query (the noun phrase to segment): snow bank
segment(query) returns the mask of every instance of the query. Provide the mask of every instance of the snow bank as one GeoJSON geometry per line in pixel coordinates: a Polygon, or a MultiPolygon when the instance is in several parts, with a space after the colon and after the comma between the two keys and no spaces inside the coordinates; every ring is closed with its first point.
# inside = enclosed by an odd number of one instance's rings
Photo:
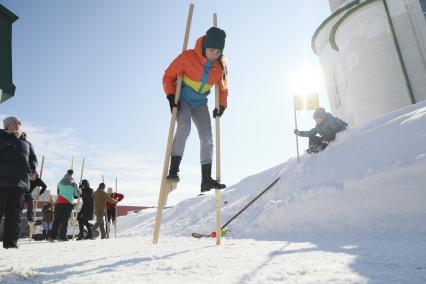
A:
{"type": "MultiPolygon", "coordinates": [[[[222,218],[224,223],[275,179],[280,176],[280,181],[230,225],[231,237],[240,238],[273,239],[277,240],[291,237],[308,238],[313,235],[318,236],[343,235],[350,236],[370,234],[379,235],[403,235],[409,233],[426,233],[426,207],[424,203],[426,197],[426,101],[402,109],[371,121],[361,126],[339,134],[336,140],[324,151],[316,155],[302,155],[300,163],[294,158],[282,164],[258,174],[249,177],[223,191],[222,218]]],[[[173,236],[187,236],[194,232],[210,233],[214,228],[214,194],[191,198],[181,202],[172,208],[164,211],[161,233],[173,236]]],[[[120,225],[121,236],[135,236],[152,234],[155,212],[150,211],[121,218],[120,225]]]]}

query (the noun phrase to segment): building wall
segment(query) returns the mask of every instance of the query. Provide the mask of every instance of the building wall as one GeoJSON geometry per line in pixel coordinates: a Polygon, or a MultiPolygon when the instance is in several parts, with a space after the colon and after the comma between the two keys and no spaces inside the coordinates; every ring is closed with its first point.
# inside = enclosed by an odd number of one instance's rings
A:
{"type": "Polygon", "coordinates": [[[118,205],[117,208],[117,216],[124,216],[128,214],[130,212],[139,211],[152,207],[140,206],[132,206],[118,205]]]}
{"type": "Polygon", "coordinates": [[[420,0],[420,5],[421,3],[423,13],[426,18],[426,0],[420,0]]]}
{"type": "Polygon", "coordinates": [[[426,99],[426,23],[419,0],[387,0],[404,64],[408,75],[408,80],[405,79],[403,70],[382,0],[370,1],[355,5],[337,15],[332,15],[332,20],[328,19],[313,38],[313,48],[318,55],[324,72],[324,76],[332,112],[347,121],[352,126],[358,125],[379,116],[412,103],[409,87],[410,85],[415,101],[421,101],[426,99]]]}
{"type": "Polygon", "coordinates": [[[333,13],[340,8],[345,5],[355,0],[329,0],[330,8],[331,12],[333,13]]]}
{"type": "Polygon", "coordinates": [[[16,21],[19,18],[11,12],[7,8],[0,4],[0,103],[1,103],[15,95],[14,94],[16,88],[12,81],[12,23],[16,21]]]}

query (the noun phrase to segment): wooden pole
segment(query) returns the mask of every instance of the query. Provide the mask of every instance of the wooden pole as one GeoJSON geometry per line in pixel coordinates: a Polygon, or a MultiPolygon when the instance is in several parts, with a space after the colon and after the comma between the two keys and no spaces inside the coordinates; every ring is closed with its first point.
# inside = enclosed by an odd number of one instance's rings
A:
{"type": "Polygon", "coordinates": [[[80,184],[82,182],[84,169],[85,162],[85,158],[83,158],[81,170],[80,175],[80,184]]]}
{"type": "MultiPolygon", "coordinates": [[[[75,240],[75,236],[77,220],[78,212],[80,205],[80,190],[79,193],[77,201],[77,205],[74,213],[75,213],[73,228],[73,234],[72,239],[75,240]]],[[[80,178],[79,185],[81,185],[83,177],[84,168],[85,162],[85,158],[83,158],[81,170],[80,174],[80,178]]]]}
{"type": "MultiPolygon", "coordinates": [[[[105,220],[104,225],[105,223],[106,238],[109,238],[109,224],[107,214],[107,209],[105,206],[104,217],[105,220]]],[[[103,174],[102,177],[102,183],[105,183],[104,176],[103,174]]]]}
{"type": "MultiPolygon", "coordinates": [[[[167,174],[167,171],[169,167],[171,152],[177,114],[178,110],[175,106],[172,110],[172,114],[170,122],[165,156],[163,164],[163,169],[159,197],[156,216],[156,220],[154,228],[153,240],[153,244],[157,244],[158,242],[160,226],[161,225],[162,213],[163,207],[167,204],[164,204],[168,194],[167,189],[167,182],[166,178],[167,174]]],[[[186,26],[184,38],[183,46],[182,50],[185,51],[187,49],[190,30],[194,5],[195,4],[190,4],[188,13],[186,26]]],[[[180,96],[182,81],[182,76],[178,76],[177,81],[175,99],[175,103],[177,104],[179,100],[180,96]]]]}
{"type": "MultiPolygon", "coordinates": [[[[298,161],[300,161],[299,152],[298,137],[299,136],[295,134],[296,138],[296,143],[297,153],[297,157],[298,161]]],[[[298,129],[297,122],[297,114],[296,107],[294,104],[294,111],[295,125],[295,129],[298,129]]]]}
{"type": "MultiPolygon", "coordinates": [[[[117,215],[118,205],[115,205],[115,213],[114,211],[115,216],[114,231],[114,237],[117,238],[117,222],[118,224],[117,215]]],[[[118,182],[116,177],[115,182],[115,192],[117,196],[118,190],[118,182]]]]}
{"type": "Polygon", "coordinates": [[[235,219],[242,213],[258,199],[265,193],[275,185],[280,179],[280,177],[278,177],[266,188],[253,199],[245,206],[232,217],[221,227],[221,230],[223,230],[235,219]]]}
{"type": "Polygon", "coordinates": [[[43,154],[42,160],[40,172],[39,176],[41,180],[43,172],[44,168],[45,157],[43,154]]]}
{"type": "Polygon", "coordinates": [[[106,207],[104,213],[105,224],[106,238],[109,239],[109,224],[107,214],[107,212],[106,207]]]}
{"type": "MultiPolygon", "coordinates": [[[[220,184],[221,176],[221,157],[220,152],[221,154],[220,147],[220,116],[215,116],[216,142],[216,179],[220,184]]],[[[216,205],[215,203],[216,213],[216,244],[220,246],[221,240],[221,189],[215,189],[215,197],[216,205]]],[[[218,111],[220,109],[219,94],[219,86],[217,83],[215,86],[215,107],[218,111]]],[[[217,15],[215,12],[213,15],[213,26],[217,28],[217,15]]]]}
{"type": "MultiPolygon", "coordinates": [[[[31,241],[32,239],[33,232],[34,228],[34,224],[36,216],[38,204],[39,203],[40,191],[38,187],[38,190],[36,194],[36,198],[33,204],[33,216],[34,222],[30,224],[29,240],[31,241]]],[[[39,177],[41,179],[43,171],[45,159],[45,157],[43,154],[42,160],[40,172],[39,177]]]]}

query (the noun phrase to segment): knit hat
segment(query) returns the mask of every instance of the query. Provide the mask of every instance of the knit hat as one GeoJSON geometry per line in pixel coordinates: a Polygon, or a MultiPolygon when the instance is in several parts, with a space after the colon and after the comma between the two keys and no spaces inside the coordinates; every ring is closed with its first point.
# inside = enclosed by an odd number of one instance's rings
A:
{"type": "Polygon", "coordinates": [[[19,123],[20,125],[22,124],[20,119],[16,117],[12,116],[10,117],[8,117],[3,120],[4,129],[8,129],[8,126],[13,123],[19,123]]]}
{"type": "Polygon", "coordinates": [[[101,189],[105,189],[106,185],[105,187],[105,182],[104,184],[103,182],[99,184],[99,188],[101,189]]]}
{"type": "Polygon", "coordinates": [[[67,171],[68,176],[69,175],[73,175],[74,171],[71,169],[67,171]]]}
{"type": "Polygon", "coordinates": [[[220,50],[223,51],[225,45],[225,41],[226,35],[225,31],[215,27],[211,27],[206,33],[206,36],[202,45],[203,50],[203,54],[205,53],[205,49],[208,48],[215,48],[220,50]]]}
{"type": "Polygon", "coordinates": [[[88,181],[89,180],[83,179],[81,185],[82,183],[82,186],[86,188],[90,188],[90,185],[88,181]]]}
{"type": "Polygon", "coordinates": [[[313,116],[314,120],[316,118],[324,119],[326,117],[326,113],[325,109],[320,107],[321,108],[317,108],[314,112],[313,116]]]}

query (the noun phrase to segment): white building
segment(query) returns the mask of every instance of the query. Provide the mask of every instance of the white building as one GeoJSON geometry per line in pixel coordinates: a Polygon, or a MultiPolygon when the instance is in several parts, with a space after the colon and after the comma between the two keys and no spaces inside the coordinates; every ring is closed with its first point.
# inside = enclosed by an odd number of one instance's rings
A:
{"type": "Polygon", "coordinates": [[[332,14],[318,27],[312,39],[312,48],[319,57],[323,70],[332,113],[345,120],[352,126],[360,124],[391,111],[426,99],[426,24],[424,11],[426,11],[426,0],[329,0],[332,14]]]}

